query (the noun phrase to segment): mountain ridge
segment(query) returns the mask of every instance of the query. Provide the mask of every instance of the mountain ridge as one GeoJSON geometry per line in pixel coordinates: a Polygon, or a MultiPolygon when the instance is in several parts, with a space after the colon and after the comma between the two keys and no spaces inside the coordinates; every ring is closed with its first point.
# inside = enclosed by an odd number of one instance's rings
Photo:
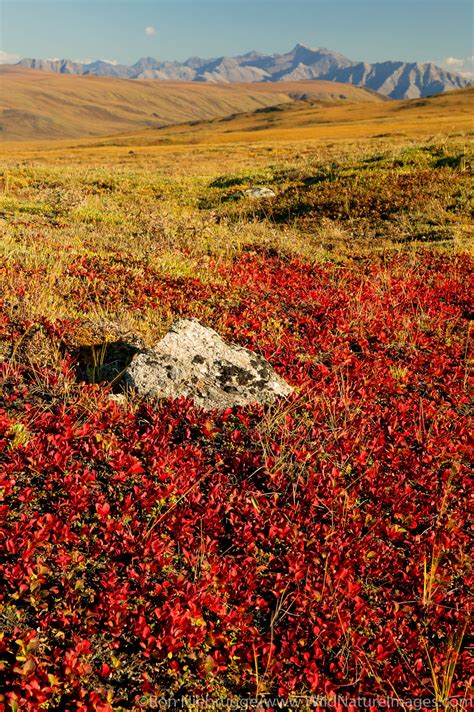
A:
{"type": "Polygon", "coordinates": [[[62,74],[72,74],[102,76],[131,79],[154,79],[164,81],[183,81],[213,83],[257,83],[310,80],[316,79],[337,82],[367,88],[394,99],[419,98],[469,86],[471,82],[460,75],[448,71],[432,63],[406,62],[394,60],[372,63],[351,60],[340,53],[323,47],[311,48],[299,42],[291,51],[283,54],[265,54],[254,50],[242,55],[211,58],[191,57],[183,62],[159,60],[152,57],[142,57],[131,66],[98,60],[88,63],[81,63],[66,59],[45,60],[28,58],[20,60],[17,65],[25,68],[62,74]]]}

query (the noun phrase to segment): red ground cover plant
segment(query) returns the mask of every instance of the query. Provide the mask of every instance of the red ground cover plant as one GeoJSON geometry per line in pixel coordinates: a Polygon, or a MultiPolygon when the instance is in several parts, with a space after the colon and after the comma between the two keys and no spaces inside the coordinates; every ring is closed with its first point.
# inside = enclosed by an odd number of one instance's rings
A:
{"type": "MultiPolygon", "coordinates": [[[[133,710],[142,694],[289,695],[299,693],[440,697],[466,694],[470,670],[465,638],[469,615],[468,468],[467,326],[472,306],[472,263],[469,258],[425,254],[347,268],[335,265],[315,266],[253,252],[220,269],[218,286],[164,279],[151,272],[145,280],[132,280],[126,266],[84,260],[74,267],[78,303],[103,273],[132,308],[166,306],[175,314],[199,317],[227,337],[259,351],[297,388],[290,400],[269,408],[256,407],[206,414],[184,400],[155,406],[135,401],[126,409],[108,400],[109,386],[76,385],[73,359],[67,355],[59,368],[35,372],[14,360],[3,362],[0,404],[0,555],[1,599],[0,673],[6,709],[133,710]]],[[[0,322],[2,338],[14,342],[31,324],[13,323],[5,314],[0,322]]],[[[61,340],[72,324],[42,321],[52,340],[61,340]]]]}

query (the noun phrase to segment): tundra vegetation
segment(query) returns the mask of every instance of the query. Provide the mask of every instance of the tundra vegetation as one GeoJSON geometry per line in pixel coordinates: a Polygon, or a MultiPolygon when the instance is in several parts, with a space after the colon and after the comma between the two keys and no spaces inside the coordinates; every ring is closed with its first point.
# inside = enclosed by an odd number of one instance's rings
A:
{"type": "Polygon", "coordinates": [[[169,143],[144,137],[6,146],[0,200],[0,452],[1,702],[7,710],[133,711],[143,696],[210,695],[214,697],[378,695],[399,699],[429,697],[440,710],[448,698],[468,696],[469,668],[466,640],[472,572],[468,545],[469,332],[472,309],[472,153],[465,127],[433,131],[433,112],[423,137],[421,118],[406,134],[396,136],[396,122],[381,132],[375,117],[371,128],[338,125],[335,138],[279,136],[264,129],[247,141],[241,120],[233,140],[211,141],[212,125],[165,130],[169,143]],[[149,403],[130,392],[126,400],[111,396],[115,386],[98,378],[109,346],[127,334],[150,347],[176,319],[193,317],[234,342],[260,353],[295,390],[276,404],[204,412],[187,399],[149,403]],[[276,196],[253,199],[245,190],[265,186],[276,196]]]}

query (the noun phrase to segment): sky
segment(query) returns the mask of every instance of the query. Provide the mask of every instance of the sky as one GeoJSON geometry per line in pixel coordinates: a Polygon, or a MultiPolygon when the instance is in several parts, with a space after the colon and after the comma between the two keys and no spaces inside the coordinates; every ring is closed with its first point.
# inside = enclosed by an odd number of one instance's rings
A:
{"type": "Polygon", "coordinates": [[[393,59],[408,61],[434,61],[451,70],[474,76],[473,7],[471,0],[0,0],[0,62],[13,62],[24,57],[47,58],[66,58],[78,61],[92,61],[98,59],[130,64],[145,56],[181,61],[191,56],[212,57],[244,53],[253,49],[270,53],[284,53],[300,42],[311,47],[326,47],[340,52],[352,59],[372,62],[393,59]]]}

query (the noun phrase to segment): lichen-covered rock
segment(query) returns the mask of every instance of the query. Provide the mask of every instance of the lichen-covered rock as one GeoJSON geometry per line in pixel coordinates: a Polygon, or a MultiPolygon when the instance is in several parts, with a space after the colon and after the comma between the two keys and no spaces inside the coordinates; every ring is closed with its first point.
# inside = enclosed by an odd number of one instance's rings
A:
{"type": "Polygon", "coordinates": [[[256,199],[263,198],[271,198],[276,196],[276,193],[271,189],[267,187],[258,187],[246,189],[240,192],[240,196],[247,197],[256,199]]]}
{"type": "Polygon", "coordinates": [[[184,396],[192,398],[196,404],[206,409],[224,409],[237,405],[272,402],[278,397],[290,395],[292,389],[273,369],[269,363],[259,355],[237,345],[227,343],[213,330],[202,325],[198,321],[183,319],[175,323],[161,341],[151,349],[143,350],[135,356],[125,373],[125,383],[136,390],[142,397],[159,398],[177,398],[184,396]]]}
{"type": "Polygon", "coordinates": [[[266,198],[273,198],[277,195],[271,188],[265,187],[255,187],[236,191],[227,196],[227,200],[235,200],[244,198],[248,198],[256,200],[266,198]]]}

